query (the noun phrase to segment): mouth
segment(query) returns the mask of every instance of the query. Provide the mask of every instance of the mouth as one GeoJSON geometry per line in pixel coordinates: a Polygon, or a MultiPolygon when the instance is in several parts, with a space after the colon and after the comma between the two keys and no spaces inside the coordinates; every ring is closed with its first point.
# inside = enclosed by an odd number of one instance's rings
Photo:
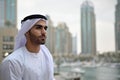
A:
{"type": "Polygon", "coordinates": [[[43,40],[47,38],[44,36],[40,36],[42,37],[38,37],[43,40]]]}

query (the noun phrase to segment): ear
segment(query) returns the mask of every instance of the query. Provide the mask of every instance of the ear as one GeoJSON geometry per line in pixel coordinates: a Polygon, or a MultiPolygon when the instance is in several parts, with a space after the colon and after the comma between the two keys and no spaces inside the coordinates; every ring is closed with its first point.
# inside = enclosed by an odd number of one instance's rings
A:
{"type": "Polygon", "coordinates": [[[29,31],[25,33],[25,36],[28,37],[29,35],[29,31]]]}

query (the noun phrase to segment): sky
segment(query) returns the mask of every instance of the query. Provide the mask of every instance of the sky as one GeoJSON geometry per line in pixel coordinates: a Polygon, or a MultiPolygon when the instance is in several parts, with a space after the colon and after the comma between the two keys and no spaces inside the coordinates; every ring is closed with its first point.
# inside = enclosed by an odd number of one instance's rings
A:
{"type": "MultiPolygon", "coordinates": [[[[41,14],[46,15],[46,14],[50,16],[50,17],[53,22],[54,26],[55,26],[60,22],[65,22],[69,28],[69,30],[72,34],[73,36],[77,35],[77,39],[78,45],[77,44],[78,53],[82,52],[81,51],[81,35],[80,28],[81,30],[80,22],[80,18],[81,4],[86,0],[18,0],[17,5],[18,5],[17,9],[18,8],[17,14],[18,18],[18,28],[20,28],[20,21],[25,17],[32,14],[41,14]]],[[[88,0],[92,2],[94,9],[94,10],[96,17],[96,37],[97,51],[101,53],[103,52],[114,51],[115,49],[115,34],[114,30],[115,16],[115,5],[117,4],[117,0],[88,0]]]]}

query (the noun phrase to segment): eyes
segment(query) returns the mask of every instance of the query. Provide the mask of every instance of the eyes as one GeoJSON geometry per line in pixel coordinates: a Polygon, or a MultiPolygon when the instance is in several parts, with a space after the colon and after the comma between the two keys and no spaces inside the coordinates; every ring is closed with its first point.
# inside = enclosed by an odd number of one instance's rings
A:
{"type": "Polygon", "coordinates": [[[48,27],[46,26],[39,25],[35,25],[36,27],[36,29],[40,29],[44,28],[46,31],[48,27]]]}

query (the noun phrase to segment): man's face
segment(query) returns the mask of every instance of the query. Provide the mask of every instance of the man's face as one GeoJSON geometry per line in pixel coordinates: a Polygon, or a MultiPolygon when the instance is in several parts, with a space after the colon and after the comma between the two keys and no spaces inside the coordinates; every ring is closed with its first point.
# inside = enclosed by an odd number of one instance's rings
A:
{"type": "Polygon", "coordinates": [[[27,33],[29,37],[28,37],[31,42],[31,43],[39,45],[41,44],[45,44],[46,38],[46,31],[47,29],[46,22],[47,21],[41,20],[37,22],[27,33]]]}

